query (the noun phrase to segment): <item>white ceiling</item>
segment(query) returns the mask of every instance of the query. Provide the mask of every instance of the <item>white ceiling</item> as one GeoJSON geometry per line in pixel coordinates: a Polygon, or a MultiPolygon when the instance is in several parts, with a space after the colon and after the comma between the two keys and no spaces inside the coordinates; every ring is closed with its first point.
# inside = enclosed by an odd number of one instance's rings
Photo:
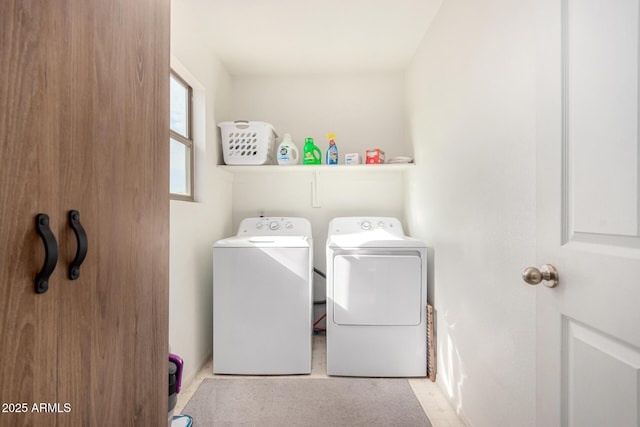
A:
{"type": "Polygon", "coordinates": [[[205,44],[211,46],[232,75],[267,75],[396,71],[404,69],[409,63],[443,0],[183,0],[174,0],[174,7],[188,8],[194,27],[199,28],[205,44]]]}

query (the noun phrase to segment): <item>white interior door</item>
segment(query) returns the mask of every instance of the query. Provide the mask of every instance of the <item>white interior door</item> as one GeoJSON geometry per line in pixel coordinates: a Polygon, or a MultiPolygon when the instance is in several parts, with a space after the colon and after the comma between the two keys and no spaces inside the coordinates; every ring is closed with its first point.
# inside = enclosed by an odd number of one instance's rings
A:
{"type": "Polygon", "coordinates": [[[537,426],[640,426],[640,303],[639,128],[639,28],[640,6],[638,0],[538,0],[538,107],[537,142],[538,208],[537,263],[554,265],[559,273],[559,284],[554,288],[539,286],[537,292],[537,426]]]}

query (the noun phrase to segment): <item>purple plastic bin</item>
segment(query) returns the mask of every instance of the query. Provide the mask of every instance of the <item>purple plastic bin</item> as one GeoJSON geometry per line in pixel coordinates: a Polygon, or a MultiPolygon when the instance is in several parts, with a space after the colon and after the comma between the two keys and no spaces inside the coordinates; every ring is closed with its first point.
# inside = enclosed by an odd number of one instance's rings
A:
{"type": "Polygon", "coordinates": [[[177,368],[176,379],[176,393],[179,393],[181,388],[181,380],[183,368],[183,362],[182,358],[175,354],[171,353],[169,353],[169,361],[170,361],[176,364],[177,368]]]}

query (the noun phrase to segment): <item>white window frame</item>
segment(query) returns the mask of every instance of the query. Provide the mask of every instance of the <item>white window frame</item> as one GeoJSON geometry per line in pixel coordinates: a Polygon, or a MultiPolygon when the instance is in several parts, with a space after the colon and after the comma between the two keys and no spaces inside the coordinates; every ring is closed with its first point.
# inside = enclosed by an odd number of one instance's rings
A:
{"type": "Polygon", "coordinates": [[[188,167],[188,175],[186,178],[188,181],[188,188],[189,194],[171,193],[170,191],[170,199],[186,201],[195,201],[194,192],[195,147],[193,135],[193,88],[182,76],[172,69],[170,71],[171,76],[187,88],[187,137],[184,136],[170,129],[170,136],[169,145],[172,139],[184,145],[188,148],[189,154],[187,169],[188,167]]]}

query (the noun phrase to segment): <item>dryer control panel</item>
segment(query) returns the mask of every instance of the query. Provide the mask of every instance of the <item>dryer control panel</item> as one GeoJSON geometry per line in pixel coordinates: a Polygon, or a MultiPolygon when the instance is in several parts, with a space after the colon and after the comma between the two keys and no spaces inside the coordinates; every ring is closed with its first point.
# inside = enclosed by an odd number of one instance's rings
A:
{"type": "Polygon", "coordinates": [[[330,221],[328,234],[333,235],[361,233],[379,230],[383,230],[390,234],[398,236],[404,236],[403,228],[401,223],[397,218],[389,217],[337,217],[330,221]]]}
{"type": "Polygon", "coordinates": [[[310,222],[305,218],[291,217],[257,217],[255,218],[246,218],[240,224],[238,231],[237,236],[304,236],[311,237],[312,234],[310,222]]]}

